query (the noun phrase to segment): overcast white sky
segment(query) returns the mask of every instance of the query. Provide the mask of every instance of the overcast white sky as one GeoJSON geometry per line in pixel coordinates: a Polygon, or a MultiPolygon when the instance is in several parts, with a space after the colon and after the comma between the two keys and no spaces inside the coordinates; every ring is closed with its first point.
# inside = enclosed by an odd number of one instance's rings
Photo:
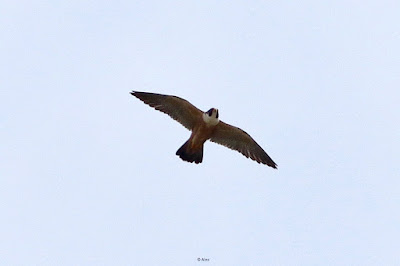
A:
{"type": "Polygon", "coordinates": [[[1,88],[0,101],[0,265],[400,265],[400,169],[399,165],[400,1],[174,1],[4,1],[0,2],[0,83],[1,88]],[[189,137],[189,131],[165,115],[150,108],[129,94],[132,89],[181,96],[201,109],[218,108],[221,120],[245,129],[279,165],[278,171],[256,163],[235,152],[213,143],[206,143],[203,164],[195,165],[181,161],[174,153],[189,137]]]}

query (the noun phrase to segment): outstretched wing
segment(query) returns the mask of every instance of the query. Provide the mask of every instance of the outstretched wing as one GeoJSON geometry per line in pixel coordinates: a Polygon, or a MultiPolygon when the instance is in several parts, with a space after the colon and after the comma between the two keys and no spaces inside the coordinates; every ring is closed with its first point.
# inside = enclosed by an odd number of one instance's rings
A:
{"type": "Polygon", "coordinates": [[[132,91],[131,94],[150,106],[158,110],[167,114],[172,118],[180,123],[185,127],[191,131],[198,119],[201,119],[203,112],[197,108],[189,102],[181,98],[175,96],[158,94],[143,92],[132,91]]]}
{"type": "Polygon", "coordinates": [[[262,148],[253,140],[251,136],[241,129],[230,125],[220,121],[216,127],[215,131],[210,139],[211,141],[222,145],[234,150],[238,151],[248,158],[252,158],[251,159],[274,168],[278,168],[276,164],[262,148]]]}

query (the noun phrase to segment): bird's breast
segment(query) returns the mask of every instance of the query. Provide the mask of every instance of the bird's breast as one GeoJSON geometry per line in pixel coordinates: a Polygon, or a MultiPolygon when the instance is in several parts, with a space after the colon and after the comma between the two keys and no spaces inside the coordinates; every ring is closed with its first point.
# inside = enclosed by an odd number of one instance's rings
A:
{"type": "Polygon", "coordinates": [[[215,125],[211,126],[205,123],[201,123],[201,124],[195,127],[192,132],[191,138],[193,145],[201,145],[212,136],[213,131],[214,131],[216,126],[215,125]]]}

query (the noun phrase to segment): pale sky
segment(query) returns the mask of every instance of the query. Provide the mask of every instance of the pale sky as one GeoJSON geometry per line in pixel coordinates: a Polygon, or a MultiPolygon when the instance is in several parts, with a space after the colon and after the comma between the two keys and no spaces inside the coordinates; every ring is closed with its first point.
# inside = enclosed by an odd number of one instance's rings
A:
{"type": "Polygon", "coordinates": [[[56,1],[7,1],[0,2],[0,136],[2,140],[0,148],[0,265],[400,265],[400,234],[400,128],[399,124],[400,52],[400,1],[56,1]],[[205,144],[203,164],[197,165],[184,162],[174,154],[191,133],[166,115],[147,106],[128,93],[132,90],[174,95],[184,98],[204,111],[214,107],[219,109],[220,119],[245,130],[262,146],[278,165],[278,170],[256,163],[235,152],[211,142],[205,144]]]}

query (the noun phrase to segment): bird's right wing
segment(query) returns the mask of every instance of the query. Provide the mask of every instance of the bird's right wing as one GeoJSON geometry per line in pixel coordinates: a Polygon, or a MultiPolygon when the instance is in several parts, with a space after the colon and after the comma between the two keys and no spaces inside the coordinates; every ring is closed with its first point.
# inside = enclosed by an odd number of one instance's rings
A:
{"type": "Polygon", "coordinates": [[[255,141],[250,135],[241,129],[230,125],[220,121],[217,125],[210,139],[210,141],[220,144],[229,148],[240,152],[246,157],[251,159],[259,163],[265,164],[274,168],[278,168],[276,164],[270,157],[255,141]]]}
{"type": "Polygon", "coordinates": [[[150,106],[158,110],[167,114],[172,118],[180,123],[185,127],[191,131],[198,120],[201,119],[203,112],[197,108],[189,102],[181,98],[175,96],[158,94],[144,92],[140,92],[132,91],[131,94],[150,106]]]}

